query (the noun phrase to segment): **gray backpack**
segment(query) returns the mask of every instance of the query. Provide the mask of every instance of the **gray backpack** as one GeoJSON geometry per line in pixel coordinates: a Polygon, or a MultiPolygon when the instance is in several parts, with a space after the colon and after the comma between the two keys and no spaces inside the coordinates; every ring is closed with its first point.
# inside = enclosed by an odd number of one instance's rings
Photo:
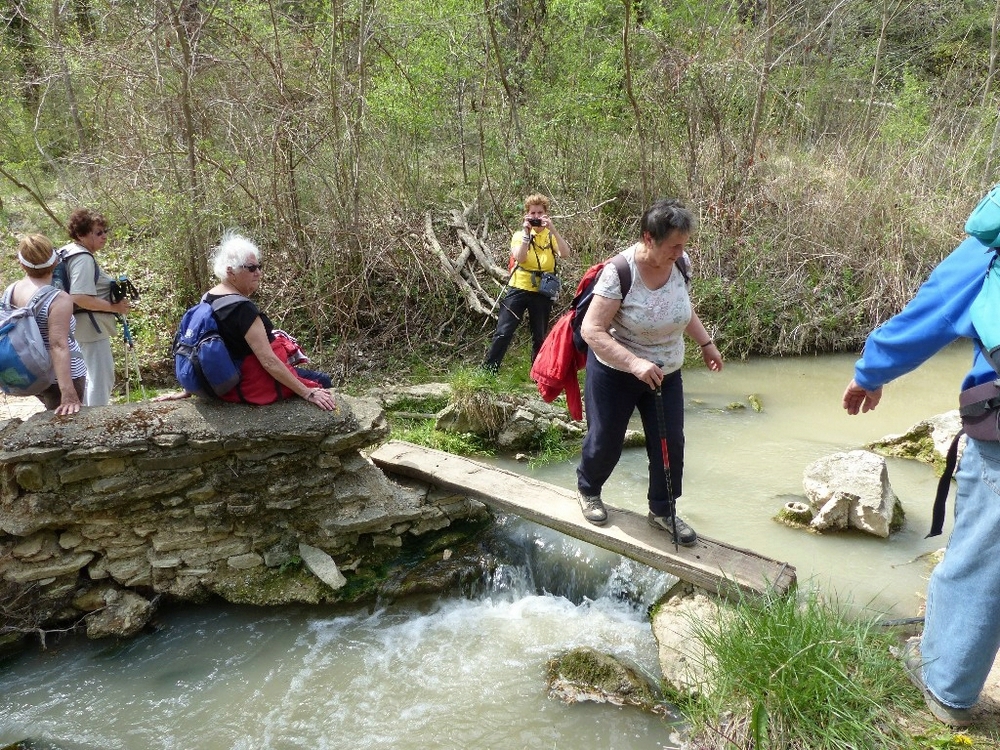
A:
{"type": "Polygon", "coordinates": [[[35,317],[46,301],[58,294],[59,290],[50,285],[43,286],[32,297],[28,304],[21,309],[10,304],[14,285],[10,284],[5,291],[0,302],[0,388],[4,393],[17,396],[37,395],[54,383],[55,379],[48,350],[44,342],[35,317]]]}

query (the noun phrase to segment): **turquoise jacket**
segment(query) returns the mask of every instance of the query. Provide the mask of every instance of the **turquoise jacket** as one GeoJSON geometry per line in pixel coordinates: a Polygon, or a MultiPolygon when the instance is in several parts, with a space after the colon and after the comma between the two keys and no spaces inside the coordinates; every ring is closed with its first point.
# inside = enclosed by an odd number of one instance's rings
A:
{"type": "Polygon", "coordinates": [[[914,369],[945,347],[961,337],[976,341],[972,366],[962,382],[961,390],[997,379],[997,374],[982,353],[969,311],[982,286],[995,250],[970,237],[962,243],[938,265],[904,309],[870,334],[866,341],[861,357],[856,361],[854,381],[864,389],[873,390],[914,369]]]}

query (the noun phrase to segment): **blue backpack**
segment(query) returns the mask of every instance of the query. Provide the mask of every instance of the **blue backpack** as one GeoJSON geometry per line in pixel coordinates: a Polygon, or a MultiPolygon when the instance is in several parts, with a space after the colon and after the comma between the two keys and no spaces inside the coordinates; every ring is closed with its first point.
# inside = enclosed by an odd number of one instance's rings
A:
{"type": "Polygon", "coordinates": [[[7,394],[18,396],[29,396],[39,394],[55,382],[50,356],[41,334],[35,316],[46,300],[58,294],[59,290],[47,285],[40,288],[24,308],[14,307],[11,303],[13,284],[6,289],[0,302],[0,390],[7,394]]]}
{"type": "Polygon", "coordinates": [[[181,386],[187,391],[201,396],[220,397],[239,385],[241,375],[238,362],[234,361],[219,333],[215,313],[225,307],[249,300],[241,294],[223,295],[210,304],[204,296],[199,303],[186,311],[174,339],[172,350],[175,360],[175,375],[181,386]]]}

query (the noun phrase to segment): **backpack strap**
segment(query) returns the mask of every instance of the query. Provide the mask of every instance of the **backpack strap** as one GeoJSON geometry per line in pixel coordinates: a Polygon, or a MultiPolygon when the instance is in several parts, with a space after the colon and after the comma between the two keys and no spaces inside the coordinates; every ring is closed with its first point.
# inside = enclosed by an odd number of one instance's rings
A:
{"type": "Polygon", "coordinates": [[[685,284],[689,284],[691,279],[690,272],[690,268],[686,258],[682,256],[682,257],[675,261],[675,265],[682,274],[685,284]]]}
{"type": "Polygon", "coordinates": [[[248,297],[235,293],[222,295],[218,297],[213,301],[209,303],[207,298],[209,294],[207,291],[203,296],[200,301],[204,303],[208,304],[212,307],[213,313],[217,312],[226,307],[246,301],[250,301],[248,297]]]}
{"type": "Polygon", "coordinates": [[[621,292],[623,301],[628,292],[631,288],[633,279],[631,267],[626,257],[620,252],[609,261],[614,267],[618,274],[621,292]]]}
{"type": "Polygon", "coordinates": [[[955,436],[947,452],[944,470],[939,480],[932,512],[932,521],[930,531],[925,538],[937,536],[942,534],[945,517],[946,503],[957,462],[957,457],[959,442],[964,432],[964,427],[955,436]]]}
{"type": "MultiPolygon", "coordinates": [[[[68,268],[68,263],[71,258],[80,256],[85,254],[90,256],[94,264],[94,281],[95,287],[100,277],[100,270],[95,257],[89,250],[74,241],[69,245],[65,246],[58,251],[60,259],[67,267],[65,273],[65,279],[67,287],[66,291],[72,296],[71,285],[71,277],[68,268]]],[[[82,312],[86,312],[95,330],[100,332],[100,327],[94,315],[94,311],[87,310],[77,305],[74,305],[74,314],[82,312]]]]}
{"type": "MultiPolygon", "coordinates": [[[[43,285],[37,289],[24,307],[31,310],[35,313],[45,300],[58,294],[60,290],[52,285],[43,285]]],[[[0,304],[7,307],[13,307],[12,299],[14,288],[18,282],[13,282],[4,291],[0,304]]]]}
{"type": "Polygon", "coordinates": [[[41,308],[46,301],[52,299],[59,294],[60,290],[51,284],[41,286],[29,301],[26,307],[32,308],[34,312],[41,308]]]}

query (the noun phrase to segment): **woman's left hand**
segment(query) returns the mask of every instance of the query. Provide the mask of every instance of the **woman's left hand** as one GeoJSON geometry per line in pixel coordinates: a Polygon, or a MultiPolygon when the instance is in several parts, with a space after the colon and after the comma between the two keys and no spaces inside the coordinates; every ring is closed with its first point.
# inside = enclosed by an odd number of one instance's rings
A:
{"type": "Polygon", "coordinates": [[[714,343],[711,343],[701,349],[704,362],[709,369],[716,372],[721,371],[723,367],[723,357],[714,343]]]}
{"type": "Polygon", "coordinates": [[[193,394],[187,391],[177,391],[161,394],[151,399],[151,401],[158,402],[177,400],[184,399],[191,397],[193,394]]]}
{"type": "Polygon", "coordinates": [[[55,408],[55,414],[58,416],[70,415],[78,413],[82,407],[78,397],[74,398],[63,399],[61,403],[55,408]]]}
{"type": "Polygon", "coordinates": [[[310,391],[305,400],[317,407],[327,411],[334,411],[337,407],[336,400],[333,395],[325,389],[318,388],[310,391]]]}

